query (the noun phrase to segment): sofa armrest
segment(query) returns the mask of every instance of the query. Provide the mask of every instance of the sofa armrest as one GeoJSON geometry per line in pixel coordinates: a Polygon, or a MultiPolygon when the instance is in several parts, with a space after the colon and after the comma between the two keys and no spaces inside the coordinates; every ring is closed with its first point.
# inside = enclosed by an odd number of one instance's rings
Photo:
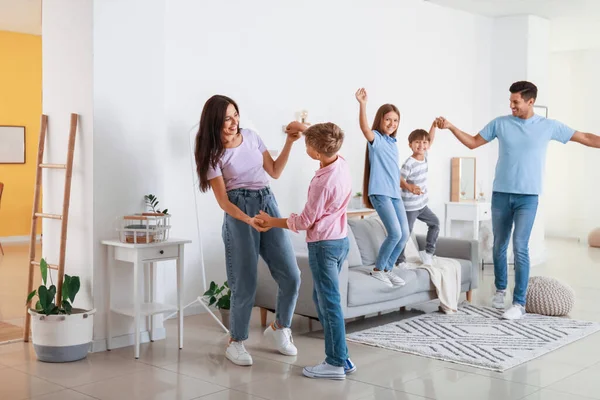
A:
{"type": "MultiPolygon", "coordinates": [[[[470,260],[472,265],[471,276],[471,289],[478,288],[480,259],[479,254],[479,242],[475,240],[469,240],[446,237],[439,237],[437,242],[435,255],[441,257],[457,259],[470,260]]],[[[415,234],[419,250],[424,250],[426,246],[426,235],[416,235],[415,234]]]]}
{"type": "MultiPolygon", "coordinates": [[[[313,299],[313,279],[308,260],[308,253],[297,253],[296,256],[297,263],[301,273],[301,281],[295,310],[295,314],[314,318],[318,318],[313,299]]],[[[276,306],[276,300],[278,289],[277,285],[271,276],[268,268],[264,261],[260,257],[258,268],[258,276],[257,291],[255,301],[255,306],[265,308],[271,310],[275,310],[276,306]]],[[[348,263],[345,262],[339,275],[339,285],[342,307],[342,311],[346,314],[347,304],[348,276],[348,263]]]]}

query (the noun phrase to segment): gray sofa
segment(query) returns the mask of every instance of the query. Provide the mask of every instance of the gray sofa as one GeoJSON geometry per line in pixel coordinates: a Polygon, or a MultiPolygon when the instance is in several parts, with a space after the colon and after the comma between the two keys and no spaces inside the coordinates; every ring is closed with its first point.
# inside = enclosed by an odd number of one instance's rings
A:
{"type": "MultiPolygon", "coordinates": [[[[406,285],[401,287],[389,287],[368,275],[373,267],[380,247],[387,234],[379,218],[367,219],[349,219],[349,229],[350,251],[346,262],[339,276],[340,291],[345,319],[349,319],[426,302],[437,298],[434,286],[431,283],[428,271],[421,269],[393,270],[406,281],[406,285]]],[[[437,245],[436,256],[455,259],[461,264],[462,292],[467,292],[467,300],[471,300],[472,289],[477,288],[479,278],[478,257],[478,242],[444,237],[440,237],[437,245]]],[[[299,245],[297,236],[295,247],[298,265],[301,271],[301,284],[295,314],[317,319],[317,313],[312,299],[313,283],[312,276],[309,266],[306,246],[299,245]]],[[[267,311],[273,311],[276,303],[277,286],[272,278],[264,261],[260,258],[258,273],[258,285],[254,306],[261,307],[261,321],[264,326],[266,322],[267,311]]],[[[411,239],[416,241],[419,250],[425,249],[425,236],[415,235],[411,239]]]]}

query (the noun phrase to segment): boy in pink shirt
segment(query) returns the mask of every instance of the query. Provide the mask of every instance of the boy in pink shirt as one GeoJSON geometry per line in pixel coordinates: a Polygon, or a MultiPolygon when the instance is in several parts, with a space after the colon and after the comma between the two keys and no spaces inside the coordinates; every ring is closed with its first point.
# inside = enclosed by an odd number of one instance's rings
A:
{"type": "Polygon", "coordinates": [[[304,125],[291,123],[287,130],[296,129],[304,133],[307,153],[311,158],[320,161],[320,166],[310,184],[308,191],[308,199],[304,209],[300,215],[293,214],[288,218],[274,218],[261,211],[256,218],[264,227],[289,229],[295,232],[306,229],[309,255],[309,262],[314,281],[313,298],[319,317],[324,329],[326,359],[321,364],[303,369],[304,375],[311,378],[345,379],[346,374],[354,372],[356,368],[349,359],[345,336],[345,328],[339,289],[338,275],[349,252],[349,242],[347,236],[347,217],[346,212],[351,196],[351,177],[349,167],[345,159],[337,154],[343,143],[344,133],[338,126],[332,123],[317,124],[308,128],[304,125]]]}

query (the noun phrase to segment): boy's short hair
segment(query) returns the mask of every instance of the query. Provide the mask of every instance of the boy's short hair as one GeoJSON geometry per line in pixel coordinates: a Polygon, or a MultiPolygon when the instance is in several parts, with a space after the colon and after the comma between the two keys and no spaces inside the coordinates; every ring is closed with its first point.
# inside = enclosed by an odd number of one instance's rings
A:
{"type": "Polygon", "coordinates": [[[328,122],[326,123],[321,123],[313,125],[304,131],[305,142],[319,153],[329,157],[334,156],[340,149],[343,143],[344,133],[340,127],[333,123],[328,122]]]}
{"type": "Polygon", "coordinates": [[[409,134],[408,140],[409,144],[417,140],[425,140],[430,141],[430,136],[428,132],[422,129],[417,129],[413,131],[409,134]]]}

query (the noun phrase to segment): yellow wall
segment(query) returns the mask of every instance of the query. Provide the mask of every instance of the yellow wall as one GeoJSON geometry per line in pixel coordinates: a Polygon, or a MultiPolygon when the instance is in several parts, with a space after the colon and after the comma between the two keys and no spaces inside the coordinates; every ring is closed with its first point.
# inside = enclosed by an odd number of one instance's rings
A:
{"type": "Polygon", "coordinates": [[[24,236],[29,235],[36,168],[35,163],[36,159],[42,106],[42,44],[40,36],[10,32],[0,31],[0,125],[17,125],[26,127],[26,164],[0,164],[0,181],[5,184],[0,207],[0,237],[11,236],[24,236]]]}

